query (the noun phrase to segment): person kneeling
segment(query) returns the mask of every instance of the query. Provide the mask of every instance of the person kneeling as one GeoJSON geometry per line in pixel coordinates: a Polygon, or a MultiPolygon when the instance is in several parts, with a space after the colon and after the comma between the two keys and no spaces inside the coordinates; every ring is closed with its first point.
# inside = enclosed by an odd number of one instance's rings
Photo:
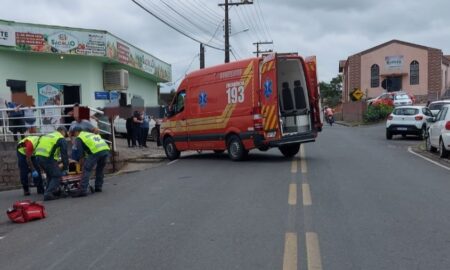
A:
{"type": "Polygon", "coordinates": [[[102,192],[104,173],[104,169],[108,157],[110,153],[110,148],[104,139],[102,139],[100,135],[84,131],[77,127],[72,130],[72,135],[75,139],[72,151],[72,158],[78,161],[82,164],[82,176],[80,189],[71,196],[76,197],[82,197],[87,195],[90,176],[95,165],[96,166],[95,187],[95,192],[102,192]]]}

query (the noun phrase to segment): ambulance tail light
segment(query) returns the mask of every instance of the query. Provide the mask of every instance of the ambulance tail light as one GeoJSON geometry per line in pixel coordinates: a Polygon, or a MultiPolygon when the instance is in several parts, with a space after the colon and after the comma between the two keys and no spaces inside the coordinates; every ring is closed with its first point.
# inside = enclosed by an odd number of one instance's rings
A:
{"type": "Polygon", "coordinates": [[[263,118],[261,114],[254,114],[253,116],[254,126],[254,130],[257,131],[262,131],[263,129],[263,118]]]}

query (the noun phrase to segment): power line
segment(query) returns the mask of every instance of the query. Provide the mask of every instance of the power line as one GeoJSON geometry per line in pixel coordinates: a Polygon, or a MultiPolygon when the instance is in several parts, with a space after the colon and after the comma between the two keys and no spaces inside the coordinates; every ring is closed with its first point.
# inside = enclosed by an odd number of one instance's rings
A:
{"type": "Polygon", "coordinates": [[[262,19],[264,28],[268,35],[268,39],[273,40],[268,27],[265,19],[263,15],[263,14],[260,3],[259,3],[260,1],[258,0],[256,1],[258,9],[262,19]]]}
{"type": "Polygon", "coordinates": [[[171,24],[162,18],[154,12],[145,7],[139,2],[136,0],[132,0],[132,2],[133,2],[145,11],[160,21],[176,31],[181,34],[189,38],[190,39],[195,41],[199,43],[204,43],[206,47],[207,46],[214,49],[223,51],[225,49],[220,48],[216,46],[213,46],[209,44],[206,44],[197,38],[189,34],[177,27],[171,24]]]}

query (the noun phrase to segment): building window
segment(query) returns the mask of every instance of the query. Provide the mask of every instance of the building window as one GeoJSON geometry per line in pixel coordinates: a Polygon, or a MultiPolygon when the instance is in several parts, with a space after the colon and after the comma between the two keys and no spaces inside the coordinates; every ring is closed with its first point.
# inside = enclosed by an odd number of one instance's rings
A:
{"type": "Polygon", "coordinates": [[[418,85],[419,83],[419,65],[418,61],[415,60],[411,62],[410,67],[410,85],[418,85]]]}
{"type": "Polygon", "coordinates": [[[376,64],[375,64],[371,66],[371,88],[374,88],[379,87],[379,66],[376,64]]]}

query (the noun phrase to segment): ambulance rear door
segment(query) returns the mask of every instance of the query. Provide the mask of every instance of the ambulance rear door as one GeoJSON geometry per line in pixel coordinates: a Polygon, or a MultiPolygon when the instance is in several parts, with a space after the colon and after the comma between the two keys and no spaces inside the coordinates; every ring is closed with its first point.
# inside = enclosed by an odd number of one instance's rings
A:
{"type": "Polygon", "coordinates": [[[275,140],[281,137],[279,126],[280,126],[279,119],[278,97],[277,76],[277,55],[274,53],[270,54],[263,58],[259,66],[260,72],[260,87],[261,91],[260,95],[261,109],[261,113],[263,117],[263,127],[265,139],[268,141],[275,140]]]}

